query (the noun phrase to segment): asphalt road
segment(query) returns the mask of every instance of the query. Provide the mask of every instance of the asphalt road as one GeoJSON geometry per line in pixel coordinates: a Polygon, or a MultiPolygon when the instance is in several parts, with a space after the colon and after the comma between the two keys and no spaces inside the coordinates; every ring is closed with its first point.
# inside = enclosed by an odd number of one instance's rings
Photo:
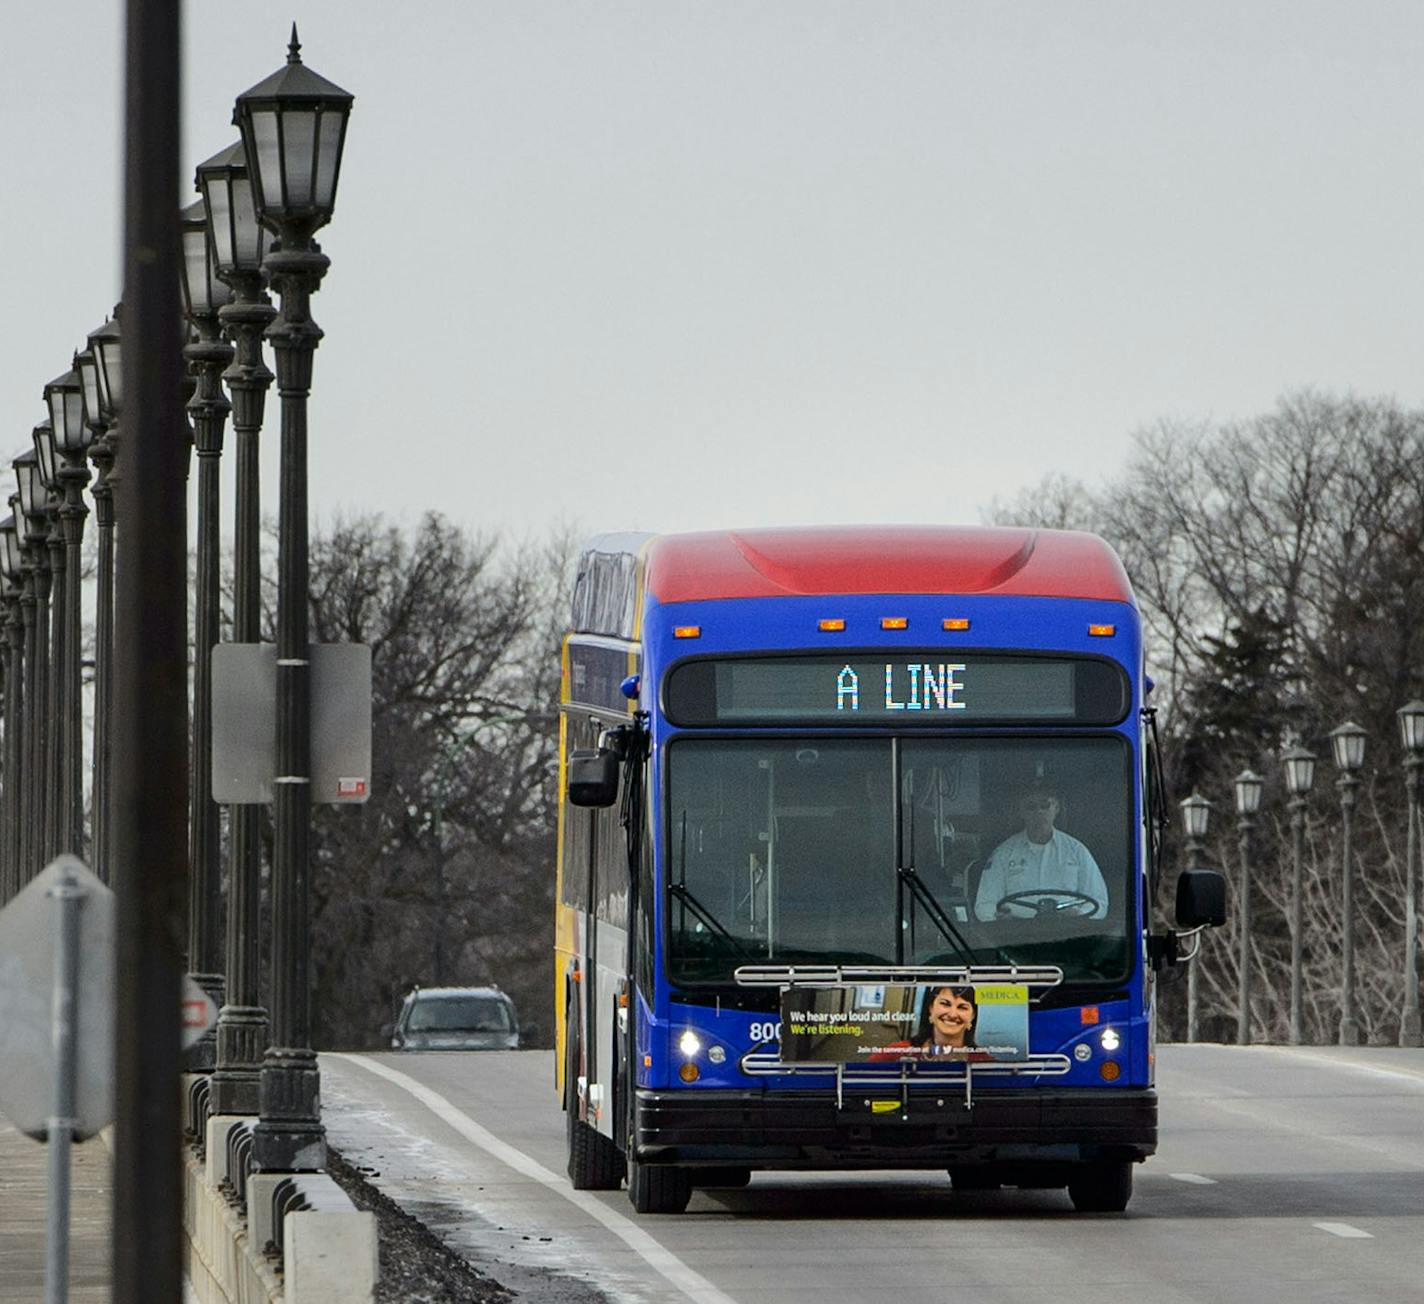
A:
{"type": "Polygon", "coordinates": [[[623,1194],[573,1192],[564,1179],[564,1131],[548,1052],[322,1056],[324,1115],[332,1141],[351,1161],[377,1170],[376,1184],[485,1269],[535,1301],[562,1298],[539,1269],[554,1268],[617,1299],[711,1304],[972,1301],[988,1304],[1196,1304],[1424,1301],[1424,1050],[1204,1046],[1160,1048],[1161,1144],[1157,1155],[1136,1170],[1136,1194],[1126,1214],[1083,1216],[1058,1191],[953,1195],[940,1174],[758,1174],[743,1192],[696,1192],[685,1216],[637,1217],[623,1194]]]}

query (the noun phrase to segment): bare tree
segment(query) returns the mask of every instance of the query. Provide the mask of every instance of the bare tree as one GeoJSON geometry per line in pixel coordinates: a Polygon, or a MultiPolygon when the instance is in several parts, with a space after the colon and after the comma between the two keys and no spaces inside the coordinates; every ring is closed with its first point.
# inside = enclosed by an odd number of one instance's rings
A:
{"type": "MultiPolygon", "coordinates": [[[[995,519],[1039,526],[1084,525],[1110,540],[1122,555],[1142,609],[1151,672],[1157,681],[1176,798],[1197,785],[1217,802],[1215,855],[1235,880],[1236,853],[1230,778],[1247,765],[1269,777],[1268,798],[1279,795],[1277,755],[1282,746],[1302,741],[1323,760],[1311,799],[1305,892],[1306,1003],[1312,1036],[1329,1040],[1338,1018],[1341,878],[1338,803],[1330,783],[1328,731],[1350,717],[1368,729],[1373,767],[1357,816],[1357,1000],[1363,1029],[1376,1039],[1393,1036],[1401,983],[1404,813],[1394,710],[1424,689],[1424,623],[1416,619],[1424,593],[1424,417],[1387,401],[1304,393],[1288,395],[1268,415],[1223,425],[1164,423],[1139,432],[1124,472],[1093,493],[1054,478],[994,511],[995,519]]],[[[1278,818],[1268,814],[1252,843],[1254,1018],[1257,1034],[1284,1035],[1289,1005],[1289,841],[1278,818]]],[[[1234,1029],[1238,946],[1234,921],[1203,950],[1202,997],[1234,1029]]],[[[1164,1008],[1168,1030],[1181,1029],[1179,989],[1169,984],[1164,1008]]]]}
{"type": "Polygon", "coordinates": [[[318,1042],[323,1045],[375,1045],[400,996],[414,984],[497,982],[512,994],[527,1016],[548,1006],[557,732],[558,639],[566,589],[564,544],[501,550],[494,538],[473,536],[434,514],[408,534],[372,515],[346,520],[312,542],[311,621],[313,641],[369,643],[373,658],[373,769],[370,801],[359,807],[319,807],[315,819],[312,893],[318,1042]]]}

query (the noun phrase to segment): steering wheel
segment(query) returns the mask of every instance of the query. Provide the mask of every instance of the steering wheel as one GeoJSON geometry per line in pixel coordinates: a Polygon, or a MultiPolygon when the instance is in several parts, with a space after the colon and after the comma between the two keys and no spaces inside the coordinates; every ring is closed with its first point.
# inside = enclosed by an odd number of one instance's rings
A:
{"type": "Polygon", "coordinates": [[[996,917],[1005,905],[1022,905],[1032,909],[1037,917],[1046,917],[1076,906],[1085,906],[1086,909],[1073,910],[1074,917],[1086,917],[1097,911],[1101,904],[1098,899],[1084,892],[1066,888],[1041,888],[1014,892],[1001,897],[995,907],[996,917]]]}

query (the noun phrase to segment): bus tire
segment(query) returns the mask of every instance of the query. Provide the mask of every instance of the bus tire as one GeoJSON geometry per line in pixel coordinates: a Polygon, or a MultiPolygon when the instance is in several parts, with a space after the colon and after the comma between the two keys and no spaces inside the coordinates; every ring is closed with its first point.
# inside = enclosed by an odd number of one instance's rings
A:
{"type": "Polygon", "coordinates": [[[960,1193],[972,1191],[998,1191],[1002,1185],[999,1174],[994,1168],[987,1166],[956,1166],[948,1170],[953,1191],[960,1193]]]}
{"type": "Polygon", "coordinates": [[[738,1189],[748,1185],[751,1178],[751,1168],[725,1167],[707,1167],[688,1170],[690,1185],[695,1188],[716,1189],[738,1189]]]}
{"type": "Polygon", "coordinates": [[[580,1190],[617,1190],[621,1184],[623,1176],[623,1157],[611,1140],[578,1117],[577,1079],[577,1053],[570,1037],[565,1076],[565,1102],[568,1148],[567,1172],[573,1187],[580,1190]]]}
{"type": "Polygon", "coordinates": [[[692,1194],[692,1185],[688,1170],[677,1167],[640,1164],[630,1154],[627,1164],[628,1194],[635,1211],[641,1214],[675,1214],[684,1212],[692,1194]]]}
{"type": "Polygon", "coordinates": [[[1080,1212],[1123,1212],[1129,1203],[1133,1188],[1133,1162],[1124,1160],[1091,1162],[1078,1165],[1068,1184],[1068,1194],[1076,1210],[1080,1212]]]}

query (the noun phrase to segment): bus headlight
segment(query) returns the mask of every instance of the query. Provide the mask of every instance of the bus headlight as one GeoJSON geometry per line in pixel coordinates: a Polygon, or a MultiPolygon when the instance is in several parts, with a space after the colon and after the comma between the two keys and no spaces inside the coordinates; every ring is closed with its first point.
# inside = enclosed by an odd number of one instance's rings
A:
{"type": "Polygon", "coordinates": [[[702,1044],[696,1033],[689,1029],[684,1031],[679,1040],[679,1047],[684,1056],[691,1058],[697,1055],[702,1050],[702,1044]]]}
{"type": "Polygon", "coordinates": [[[1119,1033],[1112,1026],[1102,1030],[1100,1041],[1101,1047],[1106,1051],[1113,1051],[1119,1048],[1121,1041],[1119,1033]]]}

